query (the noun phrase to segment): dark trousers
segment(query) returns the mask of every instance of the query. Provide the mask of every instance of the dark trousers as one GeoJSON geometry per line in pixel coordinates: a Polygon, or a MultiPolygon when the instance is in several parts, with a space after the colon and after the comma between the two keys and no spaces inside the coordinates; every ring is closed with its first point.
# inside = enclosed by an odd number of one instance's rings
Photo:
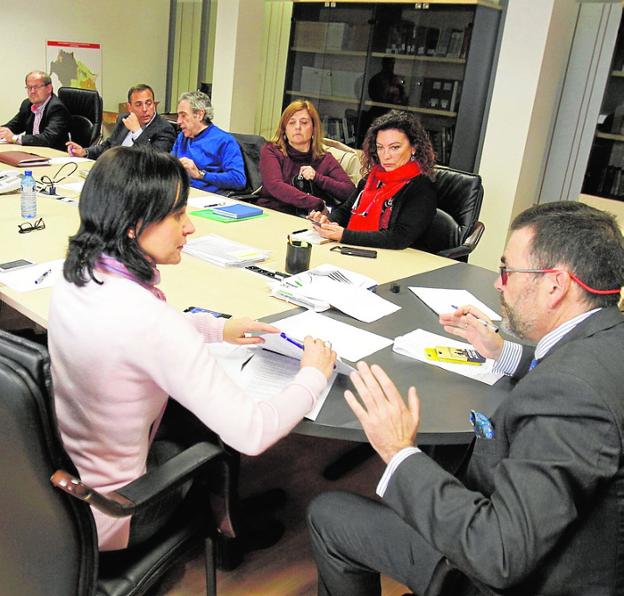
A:
{"type": "Polygon", "coordinates": [[[450,569],[446,560],[441,553],[437,551],[414,529],[383,503],[357,495],[343,492],[329,492],[320,495],[312,501],[308,511],[308,522],[315,559],[319,575],[318,596],[376,596],[381,594],[380,573],[391,577],[407,585],[418,596],[459,593],[450,590],[448,579],[450,569]]]}
{"type": "MultiPolygon", "coordinates": [[[[157,434],[148,454],[147,466],[148,470],[159,466],[197,442],[204,441],[219,443],[219,437],[209,429],[190,412],[174,400],[170,398],[157,434]]],[[[153,536],[169,522],[183,504],[192,485],[192,481],[188,481],[178,489],[152,506],[146,508],[133,516],[130,527],[129,548],[139,545],[153,536]]],[[[233,471],[234,476],[232,480],[233,487],[237,484],[238,461],[239,457],[237,453],[233,452],[231,457],[232,461],[230,467],[233,471]]],[[[211,505],[206,503],[207,508],[211,505]]]]}

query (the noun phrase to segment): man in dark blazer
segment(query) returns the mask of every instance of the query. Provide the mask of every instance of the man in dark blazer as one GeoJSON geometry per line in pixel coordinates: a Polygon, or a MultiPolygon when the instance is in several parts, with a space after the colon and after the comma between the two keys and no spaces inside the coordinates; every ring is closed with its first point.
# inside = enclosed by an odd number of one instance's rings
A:
{"type": "Polygon", "coordinates": [[[62,102],[54,95],[51,79],[47,73],[40,71],[32,71],[26,75],[25,81],[28,98],[23,101],[17,114],[8,122],[0,128],[0,138],[7,142],[27,146],[45,146],[63,150],[67,141],[71,117],[69,112],[62,102]]]}
{"type": "Polygon", "coordinates": [[[172,124],[156,112],[156,105],[152,88],[145,84],[139,84],[129,88],[127,105],[129,112],[120,115],[109,138],[97,145],[85,148],[74,142],[66,143],[68,152],[74,156],[96,159],[109,148],[121,145],[127,146],[140,145],[148,146],[157,151],[170,152],[172,146],[175,139],[175,131],[172,124]]]}
{"type": "Polygon", "coordinates": [[[532,347],[506,342],[482,323],[487,317],[470,305],[439,318],[446,330],[470,341],[482,354],[496,359],[496,367],[508,373],[493,389],[507,394],[490,419],[481,413],[472,413],[476,437],[458,474],[452,476],[415,446],[419,417],[419,401],[413,386],[405,404],[395,385],[378,366],[361,363],[352,377],[360,402],[350,390],[344,393],[373,446],[388,465],[377,489],[381,502],[346,493],[323,493],[311,503],[308,520],[319,573],[319,594],[368,596],[380,594],[379,573],[389,575],[408,585],[417,595],[501,594],[523,596],[604,596],[624,593],[624,319],[616,307],[624,280],[624,239],[612,216],[578,203],[553,203],[530,208],[514,220],[496,285],[500,295],[503,322],[513,334],[537,346],[532,347]]]}

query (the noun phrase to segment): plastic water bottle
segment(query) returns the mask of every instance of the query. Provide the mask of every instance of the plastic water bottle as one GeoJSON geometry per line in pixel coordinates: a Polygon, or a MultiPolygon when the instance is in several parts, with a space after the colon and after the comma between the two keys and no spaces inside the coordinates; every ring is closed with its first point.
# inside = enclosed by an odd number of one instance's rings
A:
{"type": "Polygon", "coordinates": [[[21,217],[27,219],[32,219],[36,217],[37,213],[37,208],[35,186],[35,180],[32,175],[32,171],[26,170],[21,182],[21,217]]]}

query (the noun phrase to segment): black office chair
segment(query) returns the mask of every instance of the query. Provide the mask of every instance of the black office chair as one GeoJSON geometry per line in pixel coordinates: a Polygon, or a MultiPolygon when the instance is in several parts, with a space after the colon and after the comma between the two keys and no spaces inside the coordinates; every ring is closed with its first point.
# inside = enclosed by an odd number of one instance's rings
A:
{"type": "Polygon", "coordinates": [[[195,495],[202,505],[185,507],[167,526],[139,547],[98,555],[96,530],[89,503],[101,510],[116,516],[128,515],[156,501],[166,493],[193,477],[199,480],[212,464],[222,466],[223,449],[210,443],[198,443],[118,491],[103,495],[91,490],[80,482],[75,468],[63,448],[59,437],[52,405],[52,388],[49,357],[44,347],[0,330],[0,464],[4,478],[0,488],[0,576],[2,580],[2,593],[13,594],[60,596],[133,596],[146,593],[175,564],[185,559],[191,551],[204,543],[206,551],[207,595],[216,594],[212,534],[215,527],[203,490],[195,489],[199,482],[194,482],[195,495]]]}
{"type": "Polygon", "coordinates": [[[484,194],[480,175],[437,165],[434,169],[438,204],[438,209],[426,237],[426,244],[428,251],[443,256],[460,261],[467,262],[468,256],[477,245],[485,229],[484,224],[478,220],[484,194]]]}
{"type": "Polygon", "coordinates": [[[71,115],[70,132],[72,136],[72,140],[83,147],[88,147],[94,144],[100,138],[102,125],[103,105],[102,99],[98,92],[94,90],[68,87],[61,87],[58,91],[58,96],[67,108],[71,115]]]}
{"type": "Polygon", "coordinates": [[[262,147],[266,143],[266,139],[259,135],[232,133],[232,135],[240,145],[243,157],[247,182],[245,189],[231,192],[228,196],[253,203],[257,198],[262,185],[259,167],[260,152],[262,147]]]}

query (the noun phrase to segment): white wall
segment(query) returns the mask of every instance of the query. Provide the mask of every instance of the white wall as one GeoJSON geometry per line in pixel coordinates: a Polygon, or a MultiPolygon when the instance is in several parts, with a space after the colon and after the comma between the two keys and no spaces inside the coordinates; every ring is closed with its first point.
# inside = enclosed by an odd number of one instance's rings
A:
{"type": "Polygon", "coordinates": [[[515,215],[538,201],[540,186],[564,78],[579,7],[577,3],[569,0],[510,0],[507,11],[479,171],[483,179],[485,193],[480,219],[485,223],[486,232],[469,262],[495,270],[504,247],[509,226],[515,215]]]}
{"type": "Polygon", "coordinates": [[[103,2],[94,0],[3,0],[1,4],[2,34],[0,38],[0,55],[2,59],[2,78],[3,90],[0,96],[0,122],[5,122],[16,113],[19,104],[25,96],[24,77],[28,71],[38,69],[46,70],[46,40],[96,42],[102,45],[102,74],[104,109],[117,111],[119,102],[126,101],[127,89],[138,81],[148,83],[154,88],[157,100],[164,99],[166,80],[167,50],[169,22],[169,0],[107,0],[103,2]]]}

